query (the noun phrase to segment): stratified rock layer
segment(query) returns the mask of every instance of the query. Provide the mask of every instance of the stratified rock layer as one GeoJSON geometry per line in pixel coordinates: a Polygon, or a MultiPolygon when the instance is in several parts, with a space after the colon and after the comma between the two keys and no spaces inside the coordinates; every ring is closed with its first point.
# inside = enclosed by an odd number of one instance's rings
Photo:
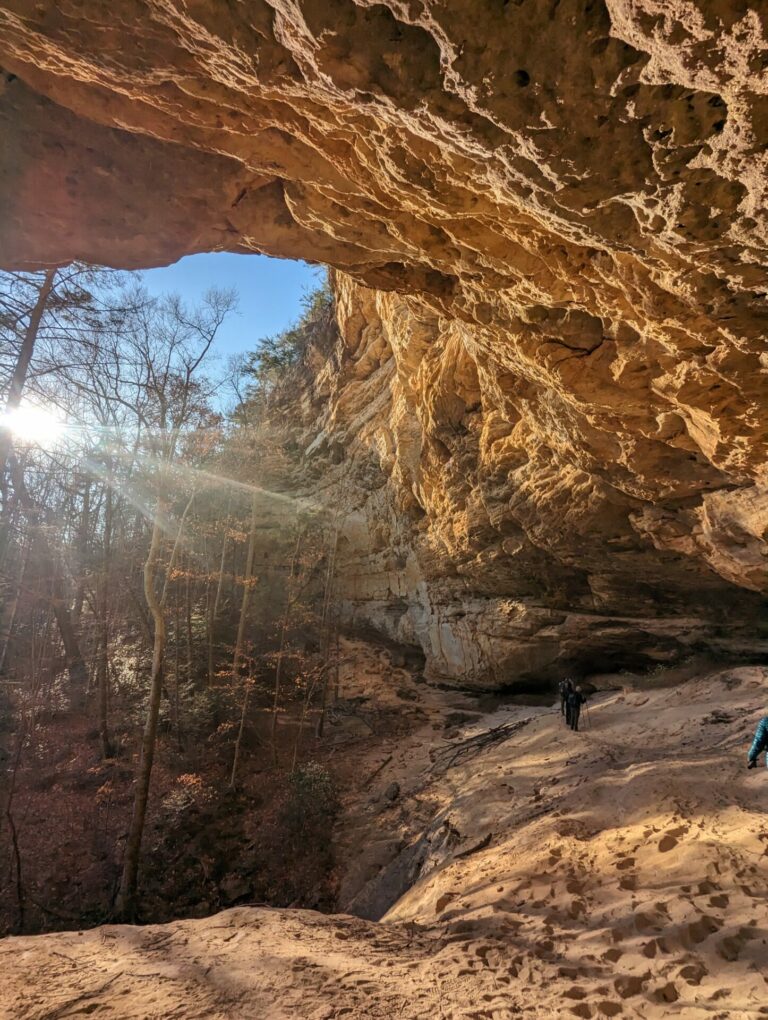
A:
{"type": "Polygon", "coordinates": [[[317,460],[317,484],[346,506],[339,561],[351,612],[394,637],[423,647],[432,676],[484,685],[540,675],[595,659],[665,658],[699,643],[721,651],[759,651],[760,592],[766,588],[768,390],[765,373],[768,87],[765,11],[735,0],[518,0],[457,4],[435,0],[259,2],[2,2],[0,6],[0,61],[6,72],[0,104],[0,259],[10,265],[38,264],[77,257],[132,267],[162,262],[192,251],[223,249],[312,258],[336,266],[342,341],[305,407],[305,447],[317,460]]]}

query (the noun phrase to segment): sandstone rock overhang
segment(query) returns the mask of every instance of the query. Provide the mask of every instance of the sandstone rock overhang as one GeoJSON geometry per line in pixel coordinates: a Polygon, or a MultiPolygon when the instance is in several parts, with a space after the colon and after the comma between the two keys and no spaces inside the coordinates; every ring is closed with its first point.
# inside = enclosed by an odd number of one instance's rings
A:
{"type": "Polygon", "coordinates": [[[0,8],[0,60],[4,69],[3,260],[15,263],[76,257],[125,265],[151,265],[192,251],[226,248],[311,257],[354,271],[371,284],[452,294],[462,278],[505,291],[541,274],[542,262],[557,262],[573,286],[584,262],[609,254],[601,273],[585,272],[596,296],[608,296],[612,276],[644,271],[636,285],[676,293],[677,302],[716,318],[729,291],[758,302],[766,240],[764,204],[768,45],[760,12],[740,3],[644,0],[490,0],[474,3],[254,0],[250,3],[82,0],[72,4],[4,0],[0,8]]]}
{"type": "MultiPolygon", "coordinates": [[[[768,53],[765,12],[734,0],[495,0],[446,4],[433,0],[252,0],[131,0],[125,3],[0,0],[0,131],[0,263],[19,267],[79,258],[128,268],[164,263],[196,250],[258,251],[319,261],[339,268],[348,389],[337,381],[323,422],[352,458],[369,458],[388,479],[389,509],[365,507],[369,535],[388,513],[409,514],[421,538],[403,543],[383,586],[365,595],[366,606],[408,604],[394,630],[432,650],[459,642],[447,658],[460,662],[467,644],[459,625],[435,618],[435,606],[490,599],[480,618],[504,616],[500,598],[533,599],[538,607],[644,619],[685,612],[722,625],[722,612],[754,621],[766,583],[768,388],[766,380],[768,53]],[[361,433],[350,410],[363,384],[380,399],[381,416],[361,433]]],[[[537,650],[531,669],[562,630],[537,618],[522,627],[537,650]]]]}

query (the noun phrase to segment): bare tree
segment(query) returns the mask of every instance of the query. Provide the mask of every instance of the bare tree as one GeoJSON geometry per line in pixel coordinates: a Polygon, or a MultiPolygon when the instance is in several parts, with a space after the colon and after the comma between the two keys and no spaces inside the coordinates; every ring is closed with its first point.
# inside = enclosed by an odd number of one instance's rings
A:
{"type": "MultiPolygon", "coordinates": [[[[247,555],[239,622],[233,657],[232,674],[234,682],[238,679],[243,651],[244,638],[253,581],[253,565],[255,549],[256,531],[258,520],[258,497],[255,493],[252,499],[252,507],[248,550],[247,555]]],[[[229,786],[234,787],[235,783],[242,739],[244,729],[249,697],[252,684],[250,678],[245,682],[240,724],[235,746],[229,786]]]]}
{"type": "MultiPolygon", "coordinates": [[[[169,508],[166,494],[170,468],[185,430],[193,427],[198,409],[196,398],[200,396],[194,377],[208,352],[222,323],[235,303],[232,294],[211,291],[203,309],[192,315],[177,301],[171,300],[142,312],[129,338],[129,359],[133,385],[141,399],[144,428],[149,440],[148,460],[154,471],[155,498],[150,545],[144,568],[144,596],[151,615],[153,627],[153,648],[148,700],[131,822],[126,845],[122,874],[115,909],[117,916],[128,920],[136,916],[139,863],[154,758],[162,688],[164,656],[167,633],[164,602],[156,590],[159,559],[169,508]]],[[[125,343],[123,339],[115,362],[121,365],[125,343]]]]}
{"type": "MultiPolygon", "coordinates": [[[[30,311],[9,384],[5,410],[7,414],[15,410],[20,406],[42,319],[55,282],[57,270],[53,268],[45,272],[39,286],[36,299],[30,311]]],[[[8,456],[11,449],[11,433],[8,427],[0,428],[0,475],[4,472],[8,456]]]]}

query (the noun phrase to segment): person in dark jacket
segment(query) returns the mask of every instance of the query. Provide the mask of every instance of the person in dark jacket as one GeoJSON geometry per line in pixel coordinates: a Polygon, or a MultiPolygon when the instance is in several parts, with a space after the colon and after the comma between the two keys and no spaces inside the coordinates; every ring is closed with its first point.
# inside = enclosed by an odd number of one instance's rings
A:
{"type": "Polygon", "coordinates": [[[581,686],[577,686],[569,692],[567,700],[567,720],[572,730],[578,731],[578,727],[581,707],[587,700],[583,693],[581,686]]]}
{"type": "Polygon", "coordinates": [[[766,754],[766,765],[768,768],[768,715],[762,719],[758,725],[753,742],[748,753],[748,768],[753,768],[757,767],[759,754],[764,751],[766,754]]]}
{"type": "Polygon", "coordinates": [[[563,678],[558,685],[561,703],[561,714],[566,717],[566,722],[568,722],[567,713],[567,702],[568,694],[573,690],[573,681],[569,678],[563,678]]]}

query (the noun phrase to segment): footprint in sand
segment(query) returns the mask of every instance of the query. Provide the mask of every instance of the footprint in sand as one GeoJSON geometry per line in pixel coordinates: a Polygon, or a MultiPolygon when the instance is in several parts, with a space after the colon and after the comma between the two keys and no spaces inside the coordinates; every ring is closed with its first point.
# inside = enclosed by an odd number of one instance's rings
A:
{"type": "Polygon", "coordinates": [[[668,830],[668,834],[675,838],[679,838],[687,834],[689,830],[689,826],[684,824],[676,827],[676,828],[668,830]]]}
{"type": "Polygon", "coordinates": [[[657,1001],[661,1002],[672,1003],[678,1001],[679,995],[676,985],[672,982],[668,982],[667,984],[655,990],[654,995],[657,1001]]]}
{"type": "Polygon", "coordinates": [[[703,881],[698,884],[698,891],[699,895],[705,895],[720,891],[720,887],[708,881],[703,881]]]}
{"type": "Polygon", "coordinates": [[[558,976],[571,980],[576,980],[580,973],[580,968],[572,967],[563,967],[559,967],[557,972],[558,976]]]}
{"type": "Polygon", "coordinates": [[[618,1003],[608,1000],[598,1002],[597,1004],[598,1014],[609,1017],[615,1017],[623,1012],[622,1006],[618,1003]]]}
{"type": "Polygon", "coordinates": [[[577,986],[573,986],[562,993],[567,998],[578,1000],[583,1000],[587,994],[585,990],[577,986]]]}
{"type": "Polygon", "coordinates": [[[721,929],[721,924],[716,919],[709,915],[702,915],[697,921],[690,924],[684,929],[684,933],[693,944],[699,944],[705,941],[709,936],[717,931],[721,929]]]}
{"type": "Polygon", "coordinates": [[[663,919],[651,913],[641,911],[634,914],[634,922],[636,930],[642,934],[657,932],[663,927],[663,919]]]}
{"type": "Polygon", "coordinates": [[[615,963],[624,955],[622,951],[616,948],[610,948],[602,955],[601,959],[608,962],[615,963]]]}
{"type": "Polygon", "coordinates": [[[652,939],[642,948],[642,954],[647,958],[651,959],[656,957],[657,953],[667,953],[671,951],[664,939],[652,939]]]}
{"type": "Polygon", "coordinates": [[[729,962],[735,962],[739,957],[746,943],[758,937],[755,933],[746,928],[742,928],[734,935],[724,937],[717,945],[717,950],[720,956],[729,962]]]}
{"type": "Polygon", "coordinates": [[[441,895],[438,899],[435,905],[436,913],[441,913],[444,909],[455,897],[455,893],[449,892],[441,895]]]}
{"type": "Polygon", "coordinates": [[[632,997],[641,993],[645,979],[636,976],[628,975],[623,975],[614,980],[614,987],[617,993],[624,999],[632,997]]]}
{"type": "Polygon", "coordinates": [[[491,966],[493,961],[489,962],[488,958],[489,954],[494,953],[494,959],[497,963],[499,954],[498,947],[488,944],[480,944],[473,949],[475,955],[480,959],[485,966],[491,966]]]}
{"type": "Polygon", "coordinates": [[[709,973],[707,969],[701,962],[697,962],[682,967],[678,975],[690,985],[699,985],[704,977],[708,976],[709,973]]]}
{"type": "Polygon", "coordinates": [[[582,900],[573,899],[568,911],[569,916],[575,920],[579,917],[587,913],[587,904],[582,900]]]}

